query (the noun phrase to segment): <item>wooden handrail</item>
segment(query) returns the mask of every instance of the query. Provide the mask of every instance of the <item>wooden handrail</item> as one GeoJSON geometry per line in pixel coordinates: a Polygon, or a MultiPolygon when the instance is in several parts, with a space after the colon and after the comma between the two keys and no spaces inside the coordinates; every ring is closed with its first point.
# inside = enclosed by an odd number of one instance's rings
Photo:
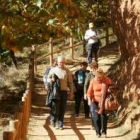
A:
{"type": "MultiPolygon", "coordinates": [[[[61,53],[59,52],[64,51],[68,49],[70,50],[70,58],[73,59],[74,59],[74,51],[73,49],[78,46],[83,44],[83,42],[79,42],[75,44],[74,44],[73,40],[73,36],[71,35],[70,34],[69,44],[63,46],[59,46],[61,47],[61,50],[59,49],[55,51],[53,49],[53,43],[57,43],[62,40],[67,38],[64,37],[56,39],[52,40],[54,39],[49,40],[46,44],[48,48],[49,47],[50,48],[50,52],[40,57],[36,58],[35,62],[36,68],[37,66],[36,62],[37,63],[39,61],[40,61],[46,57],[50,56],[50,65],[52,65],[53,59],[53,55],[57,53],[61,53]]],[[[115,35],[113,34],[109,34],[108,27],[102,27],[98,29],[105,29],[106,31],[106,35],[100,38],[102,41],[102,39],[106,39],[106,46],[108,46],[109,42],[109,37],[115,35]]],[[[38,46],[37,45],[36,49],[40,48],[38,46]]]]}
{"type": "Polygon", "coordinates": [[[31,111],[31,98],[33,90],[34,73],[34,50],[32,50],[29,64],[29,81],[27,83],[27,89],[24,94],[23,93],[22,99],[19,103],[18,108],[18,112],[15,113],[15,115],[14,120],[10,121],[9,124],[9,130],[3,132],[3,140],[26,140],[26,138],[28,127],[29,119],[31,111]]]}

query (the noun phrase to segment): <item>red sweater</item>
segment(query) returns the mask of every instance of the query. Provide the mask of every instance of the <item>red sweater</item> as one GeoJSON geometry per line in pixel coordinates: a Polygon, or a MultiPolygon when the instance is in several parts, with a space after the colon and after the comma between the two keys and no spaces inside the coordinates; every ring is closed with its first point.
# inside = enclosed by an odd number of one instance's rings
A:
{"type": "MultiPolygon", "coordinates": [[[[87,93],[87,96],[90,97],[91,101],[94,102],[99,102],[101,98],[101,91],[102,85],[102,81],[97,81],[95,77],[90,83],[87,93]]],[[[104,83],[108,85],[112,84],[111,83],[111,80],[107,77],[104,78],[104,83]]]]}

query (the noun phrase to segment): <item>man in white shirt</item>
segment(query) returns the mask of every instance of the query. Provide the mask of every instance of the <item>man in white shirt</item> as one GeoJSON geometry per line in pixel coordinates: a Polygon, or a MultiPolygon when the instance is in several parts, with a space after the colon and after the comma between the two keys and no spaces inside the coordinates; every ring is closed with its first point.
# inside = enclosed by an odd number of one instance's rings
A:
{"type": "Polygon", "coordinates": [[[92,56],[94,52],[95,61],[98,62],[98,58],[99,44],[99,36],[98,32],[94,29],[94,24],[93,23],[89,23],[89,28],[86,32],[85,35],[84,39],[85,37],[85,41],[86,39],[88,43],[88,54],[87,59],[88,63],[91,63],[92,61],[92,56]]]}
{"type": "Polygon", "coordinates": [[[50,75],[55,74],[57,75],[60,80],[60,103],[58,108],[59,112],[58,110],[58,116],[57,116],[54,118],[50,118],[51,120],[49,121],[54,121],[55,124],[57,120],[58,121],[58,125],[59,126],[55,127],[62,130],[63,128],[63,124],[64,116],[66,109],[68,95],[67,93],[69,90],[70,94],[70,98],[73,98],[73,84],[72,75],[70,71],[65,67],[65,58],[63,56],[59,56],[61,57],[58,57],[57,62],[58,62],[58,66],[55,67],[50,70],[48,77],[47,82],[50,82],[51,78],[50,80],[50,75]]]}

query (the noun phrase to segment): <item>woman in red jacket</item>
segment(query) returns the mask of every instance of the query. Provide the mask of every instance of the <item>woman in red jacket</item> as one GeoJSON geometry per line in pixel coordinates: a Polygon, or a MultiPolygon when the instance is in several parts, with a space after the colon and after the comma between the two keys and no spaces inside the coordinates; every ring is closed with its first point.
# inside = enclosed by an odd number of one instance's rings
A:
{"type": "Polygon", "coordinates": [[[107,131],[107,116],[104,109],[104,103],[106,95],[107,88],[110,84],[111,86],[111,80],[107,77],[105,75],[104,71],[100,68],[98,68],[95,73],[95,77],[90,83],[87,93],[88,99],[88,103],[90,106],[92,115],[90,116],[94,116],[92,118],[94,122],[94,125],[97,137],[100,137],[101,135],[105,137],[106,137],[107,131]],[[99,101],[100,103],[100,109],[99,106],[99,101]]]}

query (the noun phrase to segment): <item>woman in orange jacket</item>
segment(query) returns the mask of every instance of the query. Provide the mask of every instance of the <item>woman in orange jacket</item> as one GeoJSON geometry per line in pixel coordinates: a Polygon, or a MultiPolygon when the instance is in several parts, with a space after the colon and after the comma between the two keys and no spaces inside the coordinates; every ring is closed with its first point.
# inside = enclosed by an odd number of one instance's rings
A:
{"type": "Polygon", "coordinates": [[[105,137],[106,137],[107,131],[107,116],[104,109],[104,103],[106,95],[107,88],[110,84],[111,86],[111,80],[107,77],[105,75],[104,71],[100,68],[98,68],[95,73],[95,78],[91,81],[87,92],[88,102],[89,105],[91,109],[91,114],[93,115],[91,115],[94,122],[94,125],[97,137],[100,137],[101,135],[105,137]],[[100,109],[99,106],[99,101],[100,103],[100,109]]]}

